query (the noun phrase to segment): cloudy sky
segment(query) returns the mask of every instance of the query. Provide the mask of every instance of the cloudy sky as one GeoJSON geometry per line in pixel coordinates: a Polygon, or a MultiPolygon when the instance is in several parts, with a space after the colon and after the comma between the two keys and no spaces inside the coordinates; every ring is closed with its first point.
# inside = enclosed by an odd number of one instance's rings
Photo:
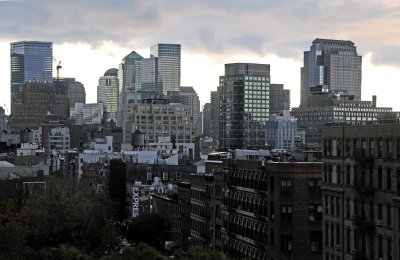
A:
{"type": "Polygon", "coordinates": [[[234,62],[254,62],[271,64],[271,77],[273,83],[284,83],[286,88],[292,89],[292,106],[298,106],[299,102],[300,74],[303,51],[307,50],[315,38],[326,38],[352,40],[363,57],[362,98],[370,101],[373,94],[378,95],[378,105],[393,107],[400,111],[399,93],[400,81],[400,5],[398,0],[339,0],[321,1],[299,0],[204,0],[200,1],[178,0],[137,1],[133,0],[71,0],[65,1],[43,0],[0,1],[0,86],[2,90],[0,97],[0,106],[4,103],[9,106],[10,99],[9,42],[24,40],[35,40],[52,41],[54,56],[62,61],[61,77],[74,77],[85,85],[87,96],[87,102],[96,102],[96,88],[98,79],[108,68],[117,67],[122,58],[133,49],[145,57],[149,57],[149,46],[158,43],[182,43],[182,85],[195,87],[203,104],[209,100],[209,91],[215,90],[218,84],[218,77],[224,73],[224,64],[234,62]]]}

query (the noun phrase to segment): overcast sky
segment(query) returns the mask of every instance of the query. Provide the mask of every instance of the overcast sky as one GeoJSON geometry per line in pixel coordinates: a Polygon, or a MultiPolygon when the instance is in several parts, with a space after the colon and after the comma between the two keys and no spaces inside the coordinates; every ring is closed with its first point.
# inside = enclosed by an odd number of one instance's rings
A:
{"type": "Polygon", "coordinates": [[[286,0],[220,0],[184,1],[170,0],[146,1],[112,0],[108,1],[80,0],[57,1],[49,0],[0,1],[0,83],[3,95],[0,95],[0,104],[6,103],[9,107],[10,78],[9,63],[9,42],[24,40],[34,40],[53,41],[53,53],[62,63],[61,77],[74,77],[85,85],[87,96],[87,102],[96,102],[96,90],[98,79],[108,68],[117,67],[123,57],[133,50],[145,57],[149,57],[149,47],[157,43],[182,43],[182,85],[195,87],[203,103],[209,102],[209,91],[215,90],[218,84],[218,77],[224,73],[224,64],[234,62],[255,62],[271,64],[271,78],[273,83],[284,83],[286,88],[292,89],[292,107],[299,104],[300,73],[303,51],[308,50],[314,38],[329,38],[355,41],[358,51],[363,57],[362,98],[370,101],[373,94],[378,95],[378,105],[393,107],[400,111],[399,93],[400,77],[400,6],[398,0],[332,0],[328,1],[286,0]]]}

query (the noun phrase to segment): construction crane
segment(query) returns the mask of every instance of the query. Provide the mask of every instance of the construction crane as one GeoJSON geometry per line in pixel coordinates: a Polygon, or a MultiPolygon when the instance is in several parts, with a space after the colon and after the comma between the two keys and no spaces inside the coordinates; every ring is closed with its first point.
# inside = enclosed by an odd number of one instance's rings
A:
{"type": "Polygon", "coordinates": [[[3,103],[3,104],[8,115],[10,115],[10,113],[5,103],[3,103]]]}
{"type": "Polygon", "coordinates": [[[57,79],[61,78],[60,77],[60,69],[62,68],[61,64],[61,60],[60,62],[57,58],[54,57],[53,59],[55,63],[57,63],[56,67],[57,73],[57,79]],[[58,64],[57,62],[58,60],[58,64]]]}

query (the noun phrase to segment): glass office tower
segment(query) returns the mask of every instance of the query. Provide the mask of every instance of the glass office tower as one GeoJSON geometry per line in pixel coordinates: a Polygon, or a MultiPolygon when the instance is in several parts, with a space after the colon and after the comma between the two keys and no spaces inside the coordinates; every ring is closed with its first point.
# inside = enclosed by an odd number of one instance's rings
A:
{"type": "Polygon", "coordinates": [[[181,68],[181,44],[158,44],[151,47],[150,52],[151,58],[157,58],[157,66],[158,78],[157,80],[159,84],[156,85],[161,86],[163,92],[159,94],[166,94],[170,91],[179,91],[180,84],[181,68]]]}
{"type": "Polygon", "coordinates": [[[118,73],[118,69],[112,68],[105,72],[103,76],[99,78],[99,84],[97,87],[97,103],[103,103],[105,110],[107,113],[107,118],[116,121],[118,106],[119,108],[119,86],[118,73]]]}
{"type": "Polygon", "coordinates": [[[362,60],[362,56],[358,55],[356,48],[353,42],[340,40],[322,39],[317,38],[313,41],[309,51],[304,51],[304,64],[301,70],[301,106],[307,106],[309,94],[316,91],[340,93],[353,96],[357,100],[361,100],[361,82],[362,60]]]}
{"type": "Polygon", "coordinates": [[[48,82],[52,82],[53,77],[52,72],[52,63],[53,59],[52,42],[26,41],[22,41],[18,42],[14,42],[10,44],[10,54],[11,88],[11,98],[20,92],[21,87],[24,82],[33,81],[48,82]]]}
{"type": "Polygon", "coordinates": [[[269,118],[269,98],[270,76],[270,64],[239,63],[225,64],[225,75],[220,77],[220,83],[218,88],[219,98],[220,115],[219,126],[220,124],[219,134],[220,148],[226,149],[245,148],[252,148],[265,145],[265,126],[266,122],[269,118]]]}

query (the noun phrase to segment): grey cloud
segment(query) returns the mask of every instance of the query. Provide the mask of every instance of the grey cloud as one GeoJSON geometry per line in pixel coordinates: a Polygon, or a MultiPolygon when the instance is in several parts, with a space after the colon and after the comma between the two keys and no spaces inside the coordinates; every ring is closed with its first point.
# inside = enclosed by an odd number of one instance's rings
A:
{"type": "MultiPolygon", "coordinates": [[[[374,53],[373,60],[378,63],[400,64],[400,53],[393,42],[392,35],[386,35],[381,25],[387,19],[400,19],[400,9],[388,6],[377,0],[353,1],[320,1],[300,0],[296,1],[258,0],[249,1],[235,0],[225,0],[183,1],[179,0],[159,1],[135,1],[115,0],[111,1],[73,0],[68,1],[40,0],[30,0],[18,2],[0,2],[0,40],[10,40],[32,39],[49,40],[56,43],[73,42],[87,42],[94,48],[104,41],[112,41],[119,45],[126,47],[132,42],[143,44],[137,48],[146,48],[155,43],[163,41],[180,42],[187,51],[228,54],[234,51],[252,51],[255,55],[271,53],[299,60],[314,38],[320,37],[339,38],[344,37],[354,41],[361,50],[374,53]]],[[[385,29],[399,33],[399,25],[387,23],[385,29]]]]}

